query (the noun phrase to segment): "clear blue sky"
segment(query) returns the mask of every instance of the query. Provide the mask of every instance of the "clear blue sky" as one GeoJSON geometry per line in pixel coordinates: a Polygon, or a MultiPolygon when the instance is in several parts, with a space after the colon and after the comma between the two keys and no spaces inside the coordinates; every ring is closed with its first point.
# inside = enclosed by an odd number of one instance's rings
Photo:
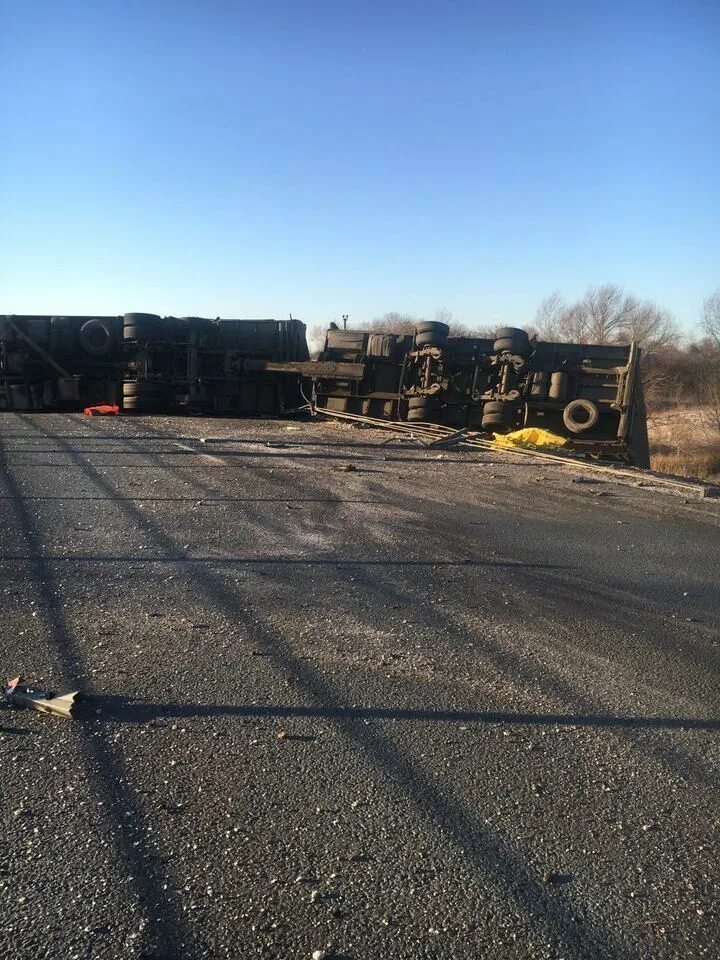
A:
{"type": "Polygon", "coordinates": [[[428,316],[444,305],[465,323],[530,322],[541,297],[556,289],[574,297],[590,284],[615,282],[672,310],[687,328],[696,322],[702,300],[720,285],[720,5],[717,0],[674,2],[564,0],[491,2],[270,0],[254,3],[219,0],[0,0],[0,312],[149,312],[232,316],[299,316],[312,325],[349,313],[356,324],[393,309],[428,316]]]}

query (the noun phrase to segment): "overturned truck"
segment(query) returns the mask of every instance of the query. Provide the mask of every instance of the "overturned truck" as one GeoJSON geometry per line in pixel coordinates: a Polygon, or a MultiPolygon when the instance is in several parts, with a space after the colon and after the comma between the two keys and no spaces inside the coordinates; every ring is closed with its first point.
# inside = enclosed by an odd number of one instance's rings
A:
{"type": "Polygon", "coordinates": [[[319,378],[316,387],[319,405],[335,411],[410,422],[432,422],[502,434],[526,427],[540,427],[566,438],[570,447],[596,455],[649,467],[646,419],[640,367],[640,351],[637,345],[587,345],[537,341],[520,328],[499,328],[494,338],[450,337],[447,325],[431,321],[417,326],[413,335],[329,329],[319,361],[324,367],[334,362],[340,366],[337,375],[319,378]]]}
{"type": "Polygon", "coordinates": [[[648,466],[647,432],[637,346],[567,344],[538,341],[519,328],[501,328],[493,338],[452,337],[443,323],[422,323],[409,335],[329,328],[320,357],[310,361],[303,323],[297,320],[228,320],[132,313],[112,317],[0,316],[0,409],[76,410],[97,403],[116,404],[128,413],[182,412],[209,415],[282,415],[311,396],[319,408],[389,420],[438,423],[491,433],[507,433],[523,427],[541,427],[564,437],[577,451],[648,466]]]}

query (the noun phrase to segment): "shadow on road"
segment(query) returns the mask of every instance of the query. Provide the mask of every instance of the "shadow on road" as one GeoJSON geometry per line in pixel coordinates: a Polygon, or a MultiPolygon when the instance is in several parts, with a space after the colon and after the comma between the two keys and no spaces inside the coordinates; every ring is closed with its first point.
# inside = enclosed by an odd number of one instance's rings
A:
{"type": "MultiPolygon", "coordinates": [[[[185,922],[164,890],[166,879],[164,875],[152,876],[152,852],[140,827],[142,821],[136,798],[123,784],[128,781],[124,760],[102,730],[98,734],[85,730],[81,743],[87,765],[87,781],[99,796],[114,824],[118,858],[132,874],[133,884],[152,917],[151,937],[174,957],[183,957],[185,944],[188,940],[185,922]],[[122,810],[129,811],[130,817],[120,816],[122,810]]],[[[85,655],[75,635],[68,625],[60,591],[56,586],[55,578],[50,562],[43,556],[43,543],[36,516],[26,506],[11,468],[6,459],[4,447],[0,443],[0,475],[10,495],[19,531],[30,553],[30,568],[27,575],[35,590],[37,606],[56,652],[60,667],[68,679],[83,671],[85,655]]]]}
{"type": "MultiPolygon", "coordinates": [[[[319,704],[334,705],[336,728],[388,781],[403,791],[409,804],[424,818],[447,835],[470,863],[496,890],[501,901],[509,900],[538,926],[538,936],[550,939],[560,951],[615,960],[629,960],[631,955],[602,920],[594,919],[559,888],[549,888],[506,838],[478,820],[475,809],[458,803],[417,766],[416,762],[379,730],[342,712],[342,692],[296,654],[289,639],[253,612],[253,596],[238,586],[231,586],[208,566],[198,565],[193,568],[194,586],[214,608],[230,618],[272,657],[272,668],[291,680],[309,700],[319,704]]],[[[158,550],[167,556],[178,556],[182,552],[176,538],[152,518],[129,502],[122,507],[132,525],[142,524],[145,535],[153,539],[158,550]]],[[[82,473],[110,498],[117,492],[106,476],[66,443],[67,452],[82,473]]],[[[40,550],[38,536],[28,542],[33,552],[40,550]]],[[[394,565],[392,561],[378,561],[369,566],[387,567],[394,565]]],[[[30,427],[41,433],[30,417],[21,416],[30,427]]],[[[421,562],[417,566],[430,567],[438,564],[421,562]]]]}
{"type": "Polygon", "coordinates": [[[687,717],[572,714],[550,714],[495,711],[478,711],[410,709],[367,707],[280,705],[206,704],[158,703],[115,696],[85,697],[79,716],[91,717],[95,721],[143,723],[162,718],[219,717],[226,716],[296,718],[320,718],[325,719],[411,721],[469,724],[525,725],[534,726],[617,727],[664,729],[720,730],[720,719],[687,717]]]}
{"type": "MultiPolygon", "coordinates": [[[[555,714],[427,710],[399,710],[377,707],[342,707],[343,691],[295,652],[291,638],[263,619],[251,591],[229,584],[212,568],[224,558],[188,559],[173,532],[136,507],[131,500],[124,500],[121,507],[131,525],[141,525],[161,557],[101,558],[108,562],[191,563],[193,585],[208,604],[235,623],[267,655],[270,668],[289,681],[315,706],[288,705],[170,704],[134,701],[121,697],[98,697],[94,702],[101,711],[96,729],[101,735],[104,721],[135,723],[164,717],[271,716],[319,717],[332,719],[337,729],[386,780],[404,791],[408,804],[428,822],[443,831],[503,900],[534,921],[539,941],[549,939],[561,955],[577,955],[627,960],[635,955],[617,935],[608,916],[598,916],[561,889],[551,890],[541,880],[534,865],[525,861],[509,837],[481,822],[472,803],[460,802],[422,770],[410,754],[367,720],[400,720],[451,723],[552,725],[621,728],[624,737],[640,728],[718,730],[720,721],[700,718],[613,716],[586,710],[555,714]]],[[[376,598],[380,615],[391,599],[413,603],[401,586],[391,584],[391,568],[466,567],[549,567],[553,565],[497,561],[341,561],[336,558],[316,560],[263,558],[248,559],[230,558],[227,562],[274,564],[280,585],[285,564],[323,564],[360,570],[363,581],[376,598]]],[[[50,582],[42,589],[51,590],[53,558],[40,558],[41,540],[21,501],[14,507],[22,515],[33,579],[50,582]]],[[[116,499],[116,487],[82,454],[51,434],[51,440],[61,442],[76,468],[110,500],[116,499]]],[[[523,680],[522,654],[494,648],[489,640],[481,653],[501,670],[517,670],[523,680]]],[[[78,660],[77,643],[66,631],[55,634],[61,661],[69,667],[78,660]]],[[[576,707],[577,691],[548,671],[543,683],[576,707]]],[[[242,517],[252,535],[253,525],[288,533],[288,519],[242,517]]],[[[166,947],[164,924],[158,923],[155,941],[166,947]]],[[[180,477],[180,472],[167,464],[156,464],[155,468],[180,477]]],[[[58,614],[60,600],[47,599],[50,613],[58,614]]],[[[108,776],[117,774],[112,757],[105,761],[108,776]]],[[[463,624],[452,623],[453,637],[462,635],[463,624]]],[[[108,737],[100,738],[99,750],[110,749],[108,737]]],[[[114,808],[126,803],[124,796],[115,798],[114,808]]],[[[22,501],[16,483],[10,495],[22,501]]],[[[98,559],[66,557],[67,562],[98,559]]],[[[21,418],[40,433],[30,418],[21,418]]],[[[210,489],[198,481],[196,489],[210,489]]]]}

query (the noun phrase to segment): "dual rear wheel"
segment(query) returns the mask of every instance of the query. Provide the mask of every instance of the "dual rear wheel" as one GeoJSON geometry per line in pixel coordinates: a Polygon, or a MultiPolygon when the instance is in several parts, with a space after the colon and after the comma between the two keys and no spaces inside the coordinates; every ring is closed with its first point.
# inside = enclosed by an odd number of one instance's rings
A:
{"type": "Polygon", "coordinates": [[[408,403],[407,422],[425,422],[432,423],[441,421],[441,405],[438,398],[431,396],[422,396],[418,397],[410,397],[408,403]]]}
{"type": "Polygon", "coordinates": [[[168,408],[168,396],[164,385],[148,381],[128,381],[123,384],[123,409],[127,412],[159,412],[168,408]]]}

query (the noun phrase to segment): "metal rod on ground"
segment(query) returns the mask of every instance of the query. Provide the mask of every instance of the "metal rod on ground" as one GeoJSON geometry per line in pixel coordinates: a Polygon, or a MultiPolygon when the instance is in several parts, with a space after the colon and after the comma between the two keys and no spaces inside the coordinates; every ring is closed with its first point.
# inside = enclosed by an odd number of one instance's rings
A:
{"type": "Polygon", "coordinates": [[[439,425],[418,424],[414,425],[398,422],[381,420],[362,415],[328,410],[318,406],[317,413],[337,419],[359,423],[390,430],[400,433],[412,433],[419,437],[424,436],[430,438],[434,438],[444,434],[445,429],[439,425]],[[441,429],[435,429],[436,425],[441,429]]]}
{"type": "Polygon", "coordinates": [[[453,445],[459,443],[463,438],[467,436],[467,430],[464,428],[442,437],[441,435],[438,439],[432,441],[429,445],[434,447],[439,446],[444,446],[453,445]]]}

